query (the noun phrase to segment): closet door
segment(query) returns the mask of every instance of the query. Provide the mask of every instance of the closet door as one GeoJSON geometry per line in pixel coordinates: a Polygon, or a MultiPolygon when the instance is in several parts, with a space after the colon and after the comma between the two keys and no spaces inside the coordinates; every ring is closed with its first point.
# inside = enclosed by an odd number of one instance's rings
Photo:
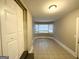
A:
{"type": "Polygon", "coordinates": [[[2,36],[2,42],[3,52],[3,56],[9,56],[9,59],[19,59],[20,56],[23,52],[24,48],[23,44],[24,46],[23,39],[23,31],[22,26],[23,28],[22,23],[23,19],[22,15],[23,17],[22,13],[23,13],[19,6],[18,6],[14,0],[6,0],[5,3],[5,7],[3,11],[3,15],[1,17],[1,22],[2,36]],[[20,15],[21,13],[21,17],[20,15]],[[18,12],[19,11],[21,12],[18,12]]]}
{"type": "Polygon", "coordinates": [[[9,56],[10,59],[18,59],[18,46],[17,41],[18,43],[17,34],[17,15],[14,13],[8,10],[5,10],[5,17],[4,22],[5,24],[2,23],[2,24],[5,28],[4,29],[3,38],[5,39],[2,39],[3,43],[3,55],[5,56],[9,56]]]}

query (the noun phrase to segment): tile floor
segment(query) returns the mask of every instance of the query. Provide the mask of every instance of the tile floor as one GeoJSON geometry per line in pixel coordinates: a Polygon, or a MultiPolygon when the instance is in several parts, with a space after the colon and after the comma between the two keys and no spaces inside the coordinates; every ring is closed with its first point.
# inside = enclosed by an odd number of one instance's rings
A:
{"type": "Polygon", "coordinates": [[[34,59],[77,59],[74,57],[65,50],[54,41],[51,39],[36,39],[34,42],[34,59]]]}

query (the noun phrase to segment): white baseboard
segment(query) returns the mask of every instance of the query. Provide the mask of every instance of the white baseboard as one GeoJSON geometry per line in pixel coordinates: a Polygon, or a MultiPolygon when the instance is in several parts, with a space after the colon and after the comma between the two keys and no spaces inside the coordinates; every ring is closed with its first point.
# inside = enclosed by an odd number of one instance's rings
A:
{"type": "Polygon", "coordinates": [[[32,46],[29,52],[27,53],[33,53],[33,46],[32,46]]]}
{"type": "Polygon", "coordinates": [[[69,48],[58,40],[52,37],[48,37],[54,40],[56,42],[61,46],[72,55],[75,57],[77,57],[74,51],[69,48]]]}

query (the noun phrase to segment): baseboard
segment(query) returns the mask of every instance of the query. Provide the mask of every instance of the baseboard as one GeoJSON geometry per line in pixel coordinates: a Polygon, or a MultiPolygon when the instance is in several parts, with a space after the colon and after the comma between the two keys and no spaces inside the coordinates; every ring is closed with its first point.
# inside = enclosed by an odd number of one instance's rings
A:
{"type": "Polygon", "coordinates": [[[28,51],[24,51],[20,58],[21,59],[26,59],[28,55],[28,51]]]}
{"type": "Polygon", "coordinates": [[[29,52],[27,53],[33,53],[33,46],[32,46],[29,52]]]}
{"type": "Polygon", "coordinates": [[[74,51],[69,48],[58,40],[53,37],[48,37],[52,39],[56,42],[61,46],[72,55],[75,57],[77,57],[74,51]]]}

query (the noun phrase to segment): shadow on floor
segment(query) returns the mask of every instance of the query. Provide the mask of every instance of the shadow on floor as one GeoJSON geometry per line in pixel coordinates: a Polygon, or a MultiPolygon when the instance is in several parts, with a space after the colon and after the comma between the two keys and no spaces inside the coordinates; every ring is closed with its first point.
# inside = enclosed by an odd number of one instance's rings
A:
{"type": "Polygon", "coordinates": [[[34,59],[34,55],[35,54],[32,53],[28,54],[28,55],[26,59],[34,59]]]}
{"type": "Polygon", "coordinates": [[[28,51],[24,51],[21,57],[19,58],[22,59],[34,59],[34,53],[28,53],[28,51]]]}

